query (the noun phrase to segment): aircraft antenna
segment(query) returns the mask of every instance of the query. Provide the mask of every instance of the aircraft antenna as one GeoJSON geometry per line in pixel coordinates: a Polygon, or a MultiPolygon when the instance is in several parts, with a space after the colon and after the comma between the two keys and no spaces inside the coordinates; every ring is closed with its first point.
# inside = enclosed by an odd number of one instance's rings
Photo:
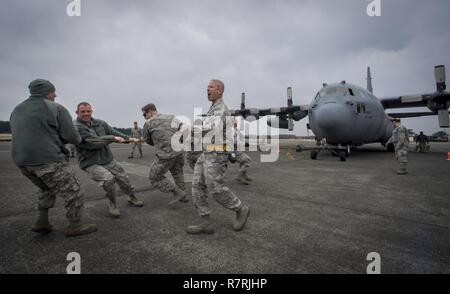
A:
{"type": "Polygon", "coordinates": [[[372,80],[371,71],[369,66],[367,69],[367,90],[371,93],[373,93],[372,80]]]}

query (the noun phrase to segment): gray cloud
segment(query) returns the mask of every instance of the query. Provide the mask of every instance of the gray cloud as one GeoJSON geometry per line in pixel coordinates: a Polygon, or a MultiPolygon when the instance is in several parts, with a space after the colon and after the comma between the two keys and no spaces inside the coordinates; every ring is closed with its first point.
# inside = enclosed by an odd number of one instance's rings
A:
{"type": "MultiPolygon", "coordinates": [[[[7,120],[14,106],[27,97],[27,84],[33,79],[39,77],[48,78],[56,84],[60,102],[73,112],[77,102],[88,99],[94,106],[95,115],[116,126],[127,127],[140,116],[140,106],[154,101],[162,112],[191,116],[195,107],[209,108],[205,93],[209,78],[221,78],[226,84],[226,101],[232,109],[238,107],[242,90],[247,93],[248,106],[255,107],[277,106],[285,103],[286,87],[293,86],[295,103],[308,104],[323,81],[334,82],[344,79],[364,87],[366,66],[372,66],[376,94],[382,96],[434,91],[433,66],[439,64],[450,65],[448,50],[450,43],[449,18],[450,2],[434,0],[430,1],[382,0],[382,13],[380,17],[371,18],[366,15],[367,0],[326,1],[263,1],[259,0],[223,1],[213,0],[205,1],[130,1],[82,0],[82,16],[69,18],[65,12],[68,1],[48,0],[31,1],[19,0],[5,0],[0,7],[0,82],[2,107],[0,111],[0,119],[7,120]]],[[[437,118],[407,119],[408,127],[429,132],[438,131],[437,118]]],[[[306,134],[304,122],[297,123],[297,134],[306,134]]]]}

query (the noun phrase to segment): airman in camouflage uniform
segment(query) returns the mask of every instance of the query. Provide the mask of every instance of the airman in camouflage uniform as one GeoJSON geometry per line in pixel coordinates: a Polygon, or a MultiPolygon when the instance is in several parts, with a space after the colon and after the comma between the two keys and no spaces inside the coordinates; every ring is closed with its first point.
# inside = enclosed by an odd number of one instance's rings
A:
{"type": "Polygon", "coordinates": [[[128,195],[128,203],[133,206],[139,207],[143,207],[143,202],[137,199],[134,193],[134,188],[131,184],[128,176],[122,167],[114,159],[109,144],[113,142],[123,142],[127,140],[135,141],[135,139],[131,139],[126,135],[115,130],[104,121],[92,117],[92,108],[90,104],[86,102],[81,102],[77,107],[77,112],[78,117],[75,122],[75,126],[84,142],[77,147],[80,168],[84,171],[105,190],[109,203],[108,207],[110,215],[114,217],[120,217],[120,212],[116,202],[116,188],[115,184],[117,183],[122,191],[128,195]],[[94,142],[88,142],[93,139],[98,140],[94,142]]]}
{"type": "Polygon", "coordinates": [[[416,138],[416,143],[417,143],[419,148],[419,152],[424,153],[426,153],[425,152],[427,148],[426,148],[428,144],[428,137],[425,135],[424,135],[422,131],[421,131],[419,135],[416,138]]]}
{"type": "Polygon", "coordinates": [[[143,116],[147,119],[143,132],[144,138],[148,144],[156,147],[156,156],[150,169],[149,178],[153,186],[163,192],[168,193],[173,193],[174,198],[169,202],[169,206],[173,207],[179,202],[187,202],[185,187],[183,170],[184,162],[184,155],[182,151],[174,151],[171,144],[172,137],[181,127],[182,123],[172,115],[161,114],[157,112],[155,104],[150,103],[142,107],[143,116]],[[166,172],[170,172],[174,180],[174,182],[166,176],[166,172]]]}
{"type": "Polygon", "coordinates": [[[67,162],[67,151],[65,147],[66,142],[77,145],[83,141],[74,127],[70,114],[63,106],[55,102],[56,94],[54,85],[47,80],[37,79],[30,83],[29,88],[31,96],[27,100],[16,106],[10,117],[12,136],[12,156],[15,163],[26,177],[40,189],[38,196],[38,203],[39,215],[36,223],[32,228],[32,232],[47,233],[52,232],[52,227],[49,222],[48,210],[55,205],[56,196],[60,196],[65,200],[66,216],[69,221],[69,226],[65,233],[67,237],[91,233],[96,231],[97,227],[92,224],[81,224],[81,218],[84,195],[74,172],[67,162]]]}
{"type": "Polygon", "coordinates": [[[235,149],[236,151],[234,153],[236,162],[238,162],[240,166],[239,170],[239,174],[236,180],[240,183],[244,185],[249,185],[249,184],[252,180],[253,179],[249,177],[247,173],[250,166],[251,160],[251,158],[243,151],[237,149],[241,149],[242,145],[238,147],[238,143],[243,141],[245,145],[245,139],[238,129],[237,126],[237,122],[235,122],[234,125],[234,138],[235,142],[234,143],[235,149]]]}
{"type": "Polygon", "coordinates": [[[199,225],[188,226],[187,232],[191,234],[210,234],[214,233],[214,229],[210,219],[211,210],[208,205],[208,195],[212,196],[223,207],[236,212],[236,218],[233,228],[237,231],[244,229],[250,210],[228,187],[224,185],[224,178],[227,167],[228,157],[227,146],[232,146],[233,142],[231,133],[232,125],[232,120],[228,117],[230,113],[222,98],[224,90],[224,84],[219,80],[211,80],[207,88],[208,98],[212,103],[202,127],[204,151],[197,160],[194,170],[192,188],[192,196],[194,204],[201,218],[199,225]]]}
{"type": "Polygon", "coordinates": [[[401,119],[397,118],[392,119],[396,127],[393,131],[392,136],[386,144],[393,144],[395,148],[395,156],[398,162],[400,167],[397,173],[402,175],[408,173],[407,168],[407,154],[409,142],[408,130],[405,126],[401,125],[401,119]]]}
{"type": "Polygon", "coordinates": [[[142,144],[141,139],[143,136],[143,131],[142,129],[138,127],[138,123],[136,122],[134,122],[134,126],[131,130],[131,136],[129,137],[134,138],[139,140],[134,142],[133,141],[131,155],[127,158],[133,158],[135,149],[136,149],[137,146],[141,159],[143,157],[142,148],[142,144]]]}

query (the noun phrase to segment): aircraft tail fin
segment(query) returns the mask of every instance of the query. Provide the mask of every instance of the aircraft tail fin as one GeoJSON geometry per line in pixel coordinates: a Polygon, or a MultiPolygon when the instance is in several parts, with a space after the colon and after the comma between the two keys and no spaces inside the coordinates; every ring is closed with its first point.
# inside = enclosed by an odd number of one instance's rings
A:
{"type": "Polygon", "coordinates": [[[371,93],[373,93],[372,80],[371,72],[370,67],[367,67],[367,90],[371,93]]]}

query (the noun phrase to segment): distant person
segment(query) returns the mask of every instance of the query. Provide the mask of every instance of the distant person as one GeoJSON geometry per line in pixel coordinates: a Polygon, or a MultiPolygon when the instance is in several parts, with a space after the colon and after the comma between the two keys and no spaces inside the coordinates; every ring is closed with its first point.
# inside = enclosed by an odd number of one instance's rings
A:
{"type": "Polygon", "coordinates": [[[252,180],[253,179],[248,176],[248,170],[250,166],[251,160],[251,158],[243,151],[241,151],[237,150],[237,144],[238,140],[240,140],[245,139],[238,129],[237,127],[237,123],[235,120],[234,125],[234,141],[235,149],[234,153],[236,157],[235,158],[236,162],[238,162],[240,166],[239,169],[239,174],[236,180],[240,183],[244,185],[249,185],[249,184],[252,180]]]}
{"type": "Polygon", "coordinates": [[[99,140],[95,142],[84,142],[77,147],[79,164],[80,168],[88,174],[92,180],[97,181],[104,190],[109,201],[108,209],[111,217],[120,217],[120,211],[117,205],[116,196],[116,183],[119,185],[120,189],[128,195],[128,203],[133,206],[142,207],[143,203],[134,194],[134,188],[131,184],[128,176],[122,167],[114,159],[109,144],[113,142],[124,142],[125,140],[136,141],[137,139],[131,139],[126,135],[116,130],[103,121],[92,117],[92,106],[87,102],[82,102],[78,104],[76,112],[78,116],[75,122],[75,125],[80,135],[83,140],[94,139],[99,140]]]}
{"type": "Polygon", "coordinates": [[[195,164],[192,186],[192,199],[201,219],[197,225],[192,225],[187,227],[187,233],[192,234],[210,234],[214,233],[214,228],[210,218],[211,210],[208,204],[208,196],[212,197],[223,207],[236,213],[236,217],[233,227],[235,231],[239,231],[243,229],[247,221],[250,211],[249,207],[242,202],[224,183],[224,178],[227,167],[228,159],[227,145],[233,144],[233,139],[228,136],[227,127],[233,128],[228,117],[230,113],[223,100],[224,86],[223,81],[212,79],[207,88],[207,95],[211,105],[203,124],[201,128],[204,140],[204,148],[202,153],[195,164]]]}
{"type": "Polygon", "coordinates": [[[47,80],[37,79],[28,84],[31,96],[26,100],[15,107],[10,118],[12,133],[12,156],[15,163],[29,180],[40,189],[37,206],[39,210],[39,215],[35,224],[32,228],[32,232],[43,233],[48,233],[52,231],[52,227],[49,222],[48,211],[55,206],[56,195],[65,199],[66,216],[69,221],[69,225],[65,233],[66,237],[88,234],[96,231],[97,227],[93,224],[82,224],[81,219],[84,197],[80,184],[73,170],[68,164],[66,150],[64,144],[69,143],[77,145],[83,142],[75,128],[70,115],[66,108],[54,101],[57,96],[55,86],[47,80]]]}
{"type": "Polygon", "coordinates": [[[170,207],[174,207],[179,202],[187,202],[183,170],[184,162],[184,153],[181,151],[174,151],[171,142],[172,137],[181,127],[182,123],[172,115],[158,113],[155,105],[151,103],[142,107],[142,113],[146,120],[143,132],[144,138],[148,144],[155,147],[156,151],[156,155],[150,169],[149,177],[151,184],[162,192],[173,194],[173,199],[168,203],[170,207]],[[174,182],[166,176],[166,172],[170,172],[174,180],[174,182]]]}
{"type": "Polygon", "coordinates": [[[425,153],[426,149],[427,146],[429,142],[428,141],[428,137],[425,135],[424,135],[422,131],[421,131],[419,135],[416,138],[416,144],[418,144],[419,148],[419,152],[424,153],[425,153]]]}
{"type": "Polygon", "coordinates": [[[409,137],[407,128],[401,124],[400,118],[395,118],[391,120],[395,123],[395,128],[392,133],[392,137],[388,141],[386,144],[393,144],[395,149],[395,156],[398,162],[400,167],[397,171],[397,174],[403,175],[408,173],[407,168],[407,156],[409,141],[409,137]]]}
{"type": "Polygon", "coordinates": [[[136,147],[137,147],[140,155],[140,158],[143,158],[142,148],[142,144],[141,139],[143,136],[143,131],[142,129],[138,127],[138,123],[135,120],[134,125],[134,126],[131,130],[131,136],[129,137],[133,138],[138,139],[132,143],[132,148],[131,155],[127,158],[133,158],[136,147]]]}

